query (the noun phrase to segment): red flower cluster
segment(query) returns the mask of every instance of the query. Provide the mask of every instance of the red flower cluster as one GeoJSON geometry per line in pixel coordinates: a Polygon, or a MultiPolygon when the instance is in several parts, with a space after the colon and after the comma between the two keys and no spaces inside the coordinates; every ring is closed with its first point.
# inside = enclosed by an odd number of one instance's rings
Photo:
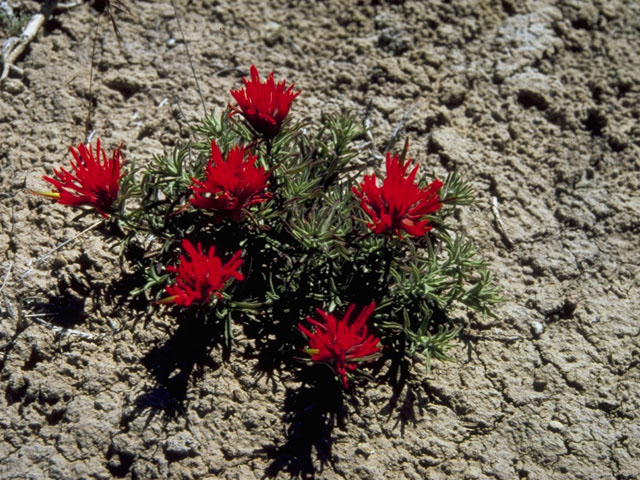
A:
{"type": "Polygon", "coordinates": [[[369,306],[365,307],[353,322],[348,321],[354,309],[354,305],[349,306],[343,319],[339,321],[333,316],[317,308],[317,312],[323,317],[325,324],[307,317],[307,321],[316,327],[313,333],[301,324],[297,325],[300,330],[309,340],[309,347],[304,350],[311,355],[311,360],[315,362],[324,362],[331,366],[337,374],[341,377],[344,387],[348,389],[347,372],[355,370],[359,363],[372,360],[378,353],[381,348],[380,339],[368,334],[366,323],[371,313],[375,310],[376,305],[373,301],[369,306]]]}
{"type": "Polygon", "coordinates": [[[258,157],[248,152],[245,161],[245,148],[241,146],[233,147],[223,161],[221,152],[215,141],[211,143],[211,157],[205,171],[205,182],[192,178],[194,185],[190,187],[194,193],[194,197],[189,201],[196,207],[212,211],[223,217],[230,217],[237,221],[241,218],[243,210],[252,205],[260,203],[270,198],[271,194],[265,191],[269,174],[263,167],[258,168],[254,165],[258,157]]]}
{"type": "Polygon", "coordinates": [[[229,115],[242,114],[254,130],[266,138],[272,138],[278,133],[284,120],[288,114],[292,102],[302,91],[293,92],[294,84],[286,88],[285,81],[275,84],[273,72],[271,72],[264,83],[260,79],[257,69],[253,64],[250,69],[251,81],[243,77],[245,88],[238,90],[232,90],[231,94],[238,103],[238,108],[229,104],[231,111],[229,115]]]}
{"type": "Polygon", "coordinates": [[[438,178],[422,189],[414,182],[419,166],[415,166],[409,175],[405,176],[413,159],[409,159],[403,164],[399,161],[398,156],[387,153],[386,160],[386,176],[381,187],[377,186],[375,174],[365,176],[359,187],[353,187],[352,191],[361,201],[361,206],[371,219],[367,225],[374,233],[388,233],[395,234],[402,238],[401,230],[412,236],[421,236],[432,229],[426,216],[439,210],[442,205],[439,195],[439,191],[443,184],[438,178]]]}
{"type": "Polygon", "coordinates": [[[121,164],[121,146],[114,150],[111,159],[106,154],[98,138],[96,145],[95,156],[92,148],[81,144],[75,148],[70,146],[70,151],[75,161],[71,160],[72,173],[61,167],[59,170],[53,169],[57,179],[46,176],[42,178],[55,186],[58,192],[33,192],[37,194],[57,199],[58,203],[75,206],[90,205],[106,218],[112,211],[112,206],[118,195],[121,164]]]}
{"type": "Polygon", "coordinates": [[[207,256],[203,253],[201,244],[197,244],[197,249],[185,238],[182,242],[183,250],[190,256],[190,260],[186,259],[184,255],[180,255],[180,264],[176,267],[170,266],[166,269],[177,274],[176,283],[165,288],[170,296],[160,301],[160,303],[174,303],[180,305],[188,306],[195,302],[208,302],[213,293],[220,299],[222,290],[231,277],[241,281],[245,278],[239,270],[242,264],[241,251],[237,251],[229,261],[223,265],[219,257],[215,256],[215,247],[211,246],[207,256]]]}

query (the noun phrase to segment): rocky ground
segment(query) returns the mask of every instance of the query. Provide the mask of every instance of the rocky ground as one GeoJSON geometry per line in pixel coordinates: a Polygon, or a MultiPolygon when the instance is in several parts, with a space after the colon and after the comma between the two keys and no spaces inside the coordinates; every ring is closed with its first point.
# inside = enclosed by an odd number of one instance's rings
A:
{"type": "MultiPolygon", "coordinates": [[[[171,1],[122,0],[132,11],[114,13],[123,41],[118,42],[98,0],[58,9],[20,57],[0,92],[0,234],[2,293],[0,328],[0,478],[9,479],[295,478],[632,479],[640,472],[640,307],[639,231],[640,223],[640,3],[635,1],[377,1],[275,2],[176,0],[181,24],[208,110],[221,111],[251,64],[294,82],[303,90],[291,114],[299,119],[346,107],[370,122],[377,148],[382,152],[399,124],[412,139],[412,156],[440,177],[457,168],[477,190],[477,204],[464,210],[459,221],[487,260],[505,299],[491,319],[461,311],[459,322],[465,326],[453,363],[436,363],[428,377],[419,365],[406,387],[396,397],[388,385],[371,383],[353,399],[319,399],[286,370],[260,376],[251,340],[239,333],[229,362],[218,349],[195,344],[193,356],[174,357],[179,346],[194,340],[169,316],[152,316],[117,299],[126,286],[114,245],[97,234],[87,234],[43,260],[36,261],[58,243],[72,238],[95,220],[28,194],[28,188],[43,189],[42,175],[68,160],[67,147],[83,141],[90,97],[94,98],[90,127],[112,148],[123,142],[127,159],[143,162],[191,135],[187,126],[204,115],[171,1]],[[89,75],[95,41],[94,78],[90,96],[89,75]]],[[[39,12],[40,1],[10,1],[17,15],[39,12]]],[[[4,23],[0,38],[11,35],[4,23]]]]}

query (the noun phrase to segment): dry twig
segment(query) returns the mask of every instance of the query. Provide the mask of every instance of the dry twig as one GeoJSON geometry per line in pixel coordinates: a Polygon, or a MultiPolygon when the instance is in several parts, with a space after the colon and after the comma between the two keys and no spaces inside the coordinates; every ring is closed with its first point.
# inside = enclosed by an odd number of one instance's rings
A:
{"type": "MultiPolygon", "coordinates": [[[[14,64],[23,53],[28,45],[37,35],[45,21],[57,6],[59,0],[45,0],[42,5],[41,12],[33,15],[27,23],[19,37],[11,37],[5,41],[2,47],[2,53],[3,69],[0,78],[0,90],[4,81],[7,77],[11,68],[19,70],[14,64]]],[[[7,12],[11,11],[7,3],[7,12]]]]}
{"type": "MultiPolygon", "coordinates": [[[[34,314],[24,315],[21,301],[16,301],[18,305],[17,312],[8,298],[3,292],[11,273],[13,263],[10,263],[1,285],[0,290],[4,304],[5,310],[9,317],[16,321],[15,333],[8,342],[0,346],[0,351],[5,350],[12,346],[23,331],[32,324],[27,320],[32,317],[34,321],[51,329],[55,332],[61,335],[76,335],[86,339],[94,339],[95,336],[85,332],[56,326],[39,318],[41,314],[34,314]]],[[[17,283],[21,284],[28,275],[33,272],[33,268],[61,248],[77,239],[84,234],[102,224],[102,219],[88,227],[70,239],[60,243],[51,249],[34,261],[30,261],[25,272],[19,278],[17,283]]]]}
{"type": "Polygon", "coordinates": [[[498,207],[498,201],[497,197],[493,196],[491,206],[491,210],[494,216],[496,227],[501,236],[503,241],[508,248],[513,248],[513,243],[507,234],[504,224],[502,221],[500,213],[498,207]]]}
{"type": "Polygon", "coordinates": [[[63,12],[70,10],[82,4],[82,0],[77,0],[75,1],[63,3],[58,3],[58,5],[56,5],[55,10],[58,12],[62,11],[63,12]]]}
{"type": "Polygon", "coordinates": [[[30,261],[28,265],[27,264],[27,269],[20,278],[20,281],[23,281],[25,277],[32,273],[34,267],[41,263],[43,261],[58,250],[68,244],[71,243],[89,231],[94,229],[104,222],[101,220],[97,222],[86,228],[70,239],[65,241],[58,244],[54,247],[41,256],[34,262],[30,261]]]}
{"type": "Polygon", "coordinates": [[[184,43],[187,56],[188,60],[195,82],[197,90],[199,94],[203,109],[204,115],[207,116],[207,109],[204,97],[198,81],[198,79],[192,60],[185,35],[181,25],[180,19],[176,5],[174,0],[171,0],[175,15],[178,27],[184,43]]]}
{"type": "Polygon", "coordinates": [[[20,37],[11,37],[4,42],[2,49],[3,70],[0,76],[0,87],[9,74],[10,69],[15,67],[14,64],[25,50],[27,46],[37,35],[45,20],[45,14],[38,13],[33,15],[21,33],[20,37]]]}
{"type": "Polygon", "coordinates": [[[26,317],[31,318],[36,322],[48,328],[62,336],[67,335],[73,335],[78,336],[84,339],[91,340],[95,339],[96,337],[89,333],[74,329],[70,329],[63,327],[58,326],[46,321],[39,318],[42,315],[34,314],[26,315],[26,317]]]}
{"type": "Polygon", "coordinates": [[[386,157],[377,150],[374,137],[371,128],[371,120],[370,116],[373,106],[372,100],[370,100],[367,105],[363,122],[365,128],[366,134],[370,144],[370,153],[378,160],[384,161],[386,157]]]}
{"type": "Polygon", "coordinates": [[[405,129],[407,120],[419,105],[419,103],[415,103],[414,105],[410,107],[408,111],[404,113],[395,129],[392,134],[389,141],[386,146],[385,151],[391,151],[391,150],[396,142],[398,137],[402,132],[405,129]]]}

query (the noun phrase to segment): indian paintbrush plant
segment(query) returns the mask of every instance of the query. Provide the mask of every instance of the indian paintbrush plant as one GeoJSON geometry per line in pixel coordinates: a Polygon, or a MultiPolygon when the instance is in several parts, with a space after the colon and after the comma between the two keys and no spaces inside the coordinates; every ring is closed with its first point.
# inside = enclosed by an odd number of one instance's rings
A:
{"type": "Polygon", "coordinates": [[[117,228],[123,251],[140,247],[146,252],[135,264],[143,280],[131,295],[146,295],[151,309],[167,309],[179,322],[183,309],[197,309],[206,320],[221,325],[219,332],[228,346],[232,344],[231,327],[233,321],[256,333],[257,345],[267,348],[268,339],[274,339],[270,353],[286,363],[293,358],[330,367],[339,385],[350,389],[361,365],[393,358],[423,356],[428,370],[432,359],[444,360],[458,333],[447,315],[461,305],[488,315],[499,297],[486,266],[452,219],[454,210],[473,201],[471,189],[456,173],[450,173],[443,181],[424,175],[418,163],[409,157],[407,141],[402,152],[387,152],[384,171],[379,171],[377,161],[357,146],[365,130],[352,114],[322,115],[317,125],[293,121],[289,112],[300,92],[284,81],[276,82],[272,73],[263,81],[253,65],[242,89],[230,91],[234,100],[221,115],[208,115],[194,130],[200,141],[181,145],[141,166],[123,164],[119,147],[109,157],[101,145],[71,148],[71,169],[54,169],[55,177],[44,177],[57,191],[38,193],[72,206],[89,206],[117,228]]]}

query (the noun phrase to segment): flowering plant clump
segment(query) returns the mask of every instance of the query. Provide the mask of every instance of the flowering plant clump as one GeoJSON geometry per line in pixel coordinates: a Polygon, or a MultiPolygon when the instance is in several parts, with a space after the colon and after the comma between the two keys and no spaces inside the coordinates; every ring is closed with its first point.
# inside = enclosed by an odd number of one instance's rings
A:
{"type": "Polygon", "coordinates": [[[43,178],[57,189],[57,192],[33,192],[40,195],[57,199],[58,203],[75,206],[92,205],[105,219],[112,211],[112,207],[118,196],[121,170],[121,148],[119,147],[113,151],[112,156],[108,157],[98,138],[96,143],[95,154],[91,146],[87,147],[81,143],[75,148],[70,146],[70,151],[74,159],[71,163],[72,173],[62,167],[53,170],[56,177],[44,176],[43,178]]]}
{"type": "MultiPolygon", "coordinates": [[[[244,89],[230,91],[238,106],[229,105],[220,115],[210,115],[194,128],[198,141],[180,146],[120,175],[119,148],[109,160],[98,143],[96,154],[80,145],[75,153],[74,174],[56,170],[59,181],[45,177],[58,188],[60,202],[75,205],[92,204],[114,227],[105,231],[119,232],[125,258],[129,258],[143,279],[132,292],[133,296],[145,295],[152,309],[170,303],[223,323],[222,336],[229,347],[232,342],[232,324],[244,327],[245,335],[254,337],[257,349],[264,348],[272,365],[297,367],[296,352],[306,352],[306,363],[329,365],[339,385],[346,389],[361,383],[360,367],[371,366],[383,373],[385,360],[422,358],[429,371],[432,359],[445,360],[460,328],[447,315],[455,308],[465,307],[487,314],[499,298],[485,264],[453,220],[453,211],[472,202],[471,190],[457,174],[449,173],[442,181],[423,173],[426,167],[408,157],[408,140],[402,153],[386,152],[385,174],[378,173],[377,155],[372,155],[360,122],[351,113],[324,114],[317,123],[297,123],[289,112],[300,91],[275,80],[273,72],[262,82],[255,66],[250,66],[251,80],[243,79],[244,89]],[[353,321],[356,305],[366,305],[353,321]],[[142,249],[146,255],[127,254],[142,249]],[[201,244],[213,245],[205,252],[201,244]],[[335,312],[347,312],[341,319],[335,312]]],[[[414,362],[399,362],[405,368],[414,362]]]]}

